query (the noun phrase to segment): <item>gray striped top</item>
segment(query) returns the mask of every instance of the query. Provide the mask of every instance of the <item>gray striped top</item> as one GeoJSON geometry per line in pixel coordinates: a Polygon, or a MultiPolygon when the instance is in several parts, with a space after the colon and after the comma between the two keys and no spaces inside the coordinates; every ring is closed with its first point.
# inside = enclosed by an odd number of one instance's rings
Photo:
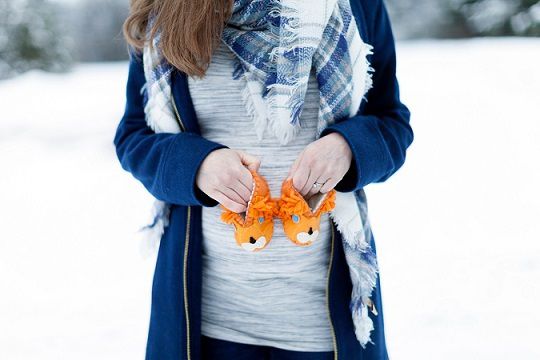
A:
{"type": "MultiPolygon", "coordinates": [[[[202,218],[203,243],[202,284],[202,334],[224,340],[242,343],[272,346],[284,349],[300,351],[332,351],[333,345],[326,300],[327,273],[330,253],[331,225],[328,213],[322,214],[320,235],[312,245],[305,247],[295,245],[286,237],[280,218],[274,217],[274,233],[269,245],[258,252],[249,252],[236,245],[233,225],[220,222],[220,206],[203,207],[202,218]]],[[[203,137],[226,145],[233,149],[239,149],[256,156],[261,160],[260,173],[268,182],[272,197],[279,197],[282,183],[295,159],[307,144],[315,140],[319,101],[318,85],[313,70],[310,78],[304,108],[300,119],[304,127],[298,134],[296,139],[287,145],[281,145],[277,138],[266,132],[263,140],[259,142],[242,101],[241,92],[243,80],[232,80],[233,54],[222,42],[213,57],[206,75],[203,79],[188,78],[189,88],[203,137]]]]}

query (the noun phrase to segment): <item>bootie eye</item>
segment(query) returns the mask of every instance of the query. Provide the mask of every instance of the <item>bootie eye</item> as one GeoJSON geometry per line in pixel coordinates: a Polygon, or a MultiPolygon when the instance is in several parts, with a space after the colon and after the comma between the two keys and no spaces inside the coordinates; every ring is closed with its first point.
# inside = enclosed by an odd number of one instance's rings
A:
{"type": "Polygon", "coordinates": [[[296,214],[292,214],[292,218],[291,216],[293,222],[296,223],[298,223],[300,221],[300,217],[296,214]]]}
{"type": "Polygon", "coordinates": [[[262,216],[261,216],[258,218],[258,222],[261,223],[265,222],[264,221],[264,217],[262,216]]]}

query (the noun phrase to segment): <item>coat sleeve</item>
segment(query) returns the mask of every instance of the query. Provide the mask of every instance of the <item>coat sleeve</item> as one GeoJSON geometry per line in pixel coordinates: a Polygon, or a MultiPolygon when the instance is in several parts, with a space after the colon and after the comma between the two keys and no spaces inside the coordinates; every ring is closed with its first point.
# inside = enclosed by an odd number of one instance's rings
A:
{"type": "Polygon", "coordinates": [[[384,182],[404,164],[407,149],[413,140],[413,132],[409,124],[410,116],[409,110],[400,100],[399,87],[396,75],[396,58],[395,43],[387,10],[382,0],[375,0],[364,6],[366,13],[367,28],[371,36],[371,43],[373,50],[370,60],[371,65],[374,69],[373,76],[373,86],[367,93],[364,111],[350,118],[331,124],[322,131],[321,136],[334,132],[340,133],[347,141],[353,154],[351,166],[346,174],[334,188],[341,192],[348,192],[357,190],[373,182],[384,182]]]}
{"type": "Polygon", "coordinates": [[[144,72],[141,57],[130,52],[129,69],[127,83],[125,112],[118,125],[113,141],[117,156],[123,169],[129,172],[144,185],[147,190],[156,198],[171,204],[186,205],[217,206],[218,202],[207,195],[196,186],[196,174],[202,162],[211,151],[221,148],[229,148],[222,144],[208,140],[193,132],[169,133],[155,133],[146,123],[142,96],[140,91],[145,82],[144,72]]]}

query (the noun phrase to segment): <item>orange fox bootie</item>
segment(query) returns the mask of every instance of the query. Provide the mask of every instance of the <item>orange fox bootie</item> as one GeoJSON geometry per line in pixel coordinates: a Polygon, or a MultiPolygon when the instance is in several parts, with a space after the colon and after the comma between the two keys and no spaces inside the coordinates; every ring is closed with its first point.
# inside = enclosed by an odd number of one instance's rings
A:
{"type": "Polygon", "coordinates": [[[326,193],[315,193],[307,202],[304,198],[293,186],[292,178],[286,180],[282,183],[281,194],[277,204],[278,208],[277,213],[283,224],[284,231],[288,238],[297,245],[304,246],[312,244],[317,238],[319,234],[320,224],[320,217],[322,213],[331,211],[335,206],[336,190],[333,189],[326,193]]]}
{"type": "Polygon", "coordinates": [[[271,198],[269,187],[265,179],[254,170],[250,170],[254,183],[250,199],[248,202],[246,211],[241,213],[236,213],[219,204],[223,211],[220,218],[223,222],[234,225],[235,232],[234,234],[237,244],[247,251],[259,251],[268,245],[272,237],[274,225],[273,220],[276,210],[277,201],[271,198]]]}

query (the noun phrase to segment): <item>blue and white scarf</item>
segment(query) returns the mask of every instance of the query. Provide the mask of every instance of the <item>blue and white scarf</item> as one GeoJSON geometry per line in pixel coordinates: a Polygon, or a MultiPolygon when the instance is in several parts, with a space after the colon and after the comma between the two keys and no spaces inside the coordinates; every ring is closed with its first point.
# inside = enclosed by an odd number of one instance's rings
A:
{"type": "MultiPolygon", "coordinates": [[[[314,68],[318,80],[320,95],[320,102],[317,137],[325,127],[341,118],[348,118],[357,114],[362,100],[372,85],[371,74],[372,69],[367,58],[372,52],[372,47],[361,40],[348,0],[235,0],[232,15],[223,31],[222,40],[236,56],[236,65],[231,74],[231,80],[245,81],[243,97],[247,111],[253,118],[257,135],[260,140],[267,129],[284,144],[289,143],[301,129],[300,118],[310,72],[314,68]]],[[[329,214],[342,235],[344,251],[353,287],[350,305],[356,336],[363,348],[369,342],[373,324],[368,311],[376,316],[377,312],[370,297],[376,285],[378,270],[376,255],[370,243],[372,235],[367,213],[367,205],[365,192],[361,189],[354,192],[336,192],[336,207],[329,214]]],[[[164,58],[159,48],[160,34],[159,30],[152,41],[152,47],[147,43],[143,51],[143,59],[146,83],[142,90],[147,124],[157,133],[162,132],[177,133],[181,131],[174,114],[171,101],[171,76],[173,68],[164,58]]],[[[154,206],[153,222],[142,229],[148,230],[156,245],[168,223],[169,205],[156,199],[154,206]]],[[[153,23],[151,18],[148,24],[148,35],[153,23]]]]}

